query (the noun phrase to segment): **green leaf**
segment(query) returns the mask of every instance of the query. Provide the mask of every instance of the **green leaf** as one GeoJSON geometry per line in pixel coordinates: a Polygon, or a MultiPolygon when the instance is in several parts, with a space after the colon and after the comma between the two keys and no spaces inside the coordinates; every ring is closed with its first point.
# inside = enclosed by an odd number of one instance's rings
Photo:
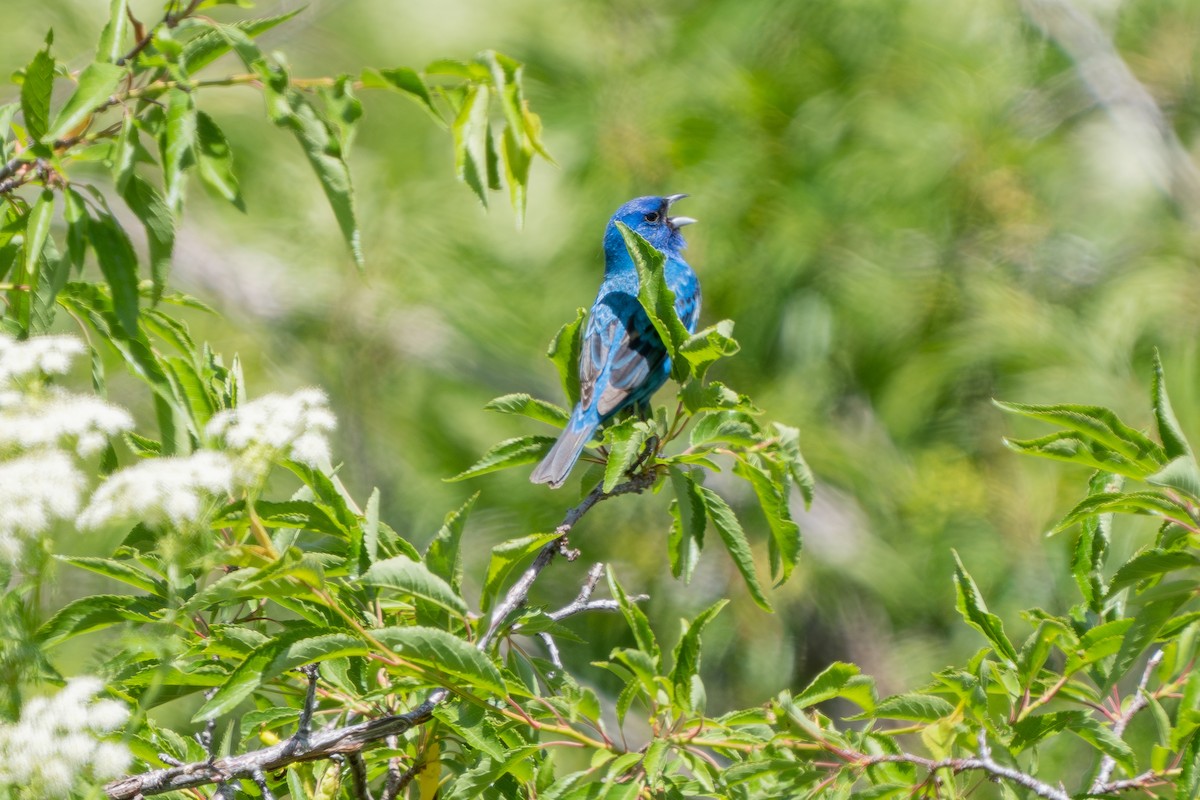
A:
{"type": "Polygon", "coordinates": [[[1195,501],[1200,501],[1200,468],[1191,454],[1186,454],[1175,458],[1160,470],[1145,478],[1145,482],[1154,485],[1174,489],[1195,501]]]}
{"type": "Polygon", "coordinates": [[[388,69],[364,69],[361,78],[364,87],[390,88],[410,98],[420,106],[440,125],[445,126],[445,121],[435,104],[427,86],[419,74],[407,66],[388,69]]]}
{"type": "Polygon", "coordinates": [[[801,693],[794,698],[796,706],[802,709],[833,698],[839,696],[851,679],[860,674],[860,670],[856,665],[840,662],[834,662],[817,675],[801,693]]]}
{"type": "Polygon", "coordinates": [[[774,476],[749,461],[744,454],[739,454],[738,460],[733,469],[734,473],[751,484],[768,523],[771,534],[771,563],[772,575],[781,583],[787,580],[798,562],[802,544],[798,525],[791,518],[787,492],[789,485],[785,478],[786,472],[779,468],[774,476]]]}
{"type": "Polygon", "coordinates": [[[336,134],[303,94],[288,85],[286,75],[267,73],[266,80],[269,114],[276,125],[291,130],[296,137],[319,180],[356,265],[360,271],[365,268],[350,172],[336,134]]]}
{"type": "Polygon", "coordinates": [[[568,412],[560,407],[524,393],[514,393],[495,398],[486,404],[484,408],[501,413],[519,415],[547,423],[559,428],[564,428],[569,418],[568,412]]]}
{"type": "Polygon", "coordinates": [[[1003,624],[997,616],[989,612],[976,584],[964,567],[956,551],[955,554],[955,580],[957,600],[956,607],[967,623],[985,636],[993,646],[999,656],[1009,663],[1016,663],[1017,653],[1003,630],[1003,624]]]}
{"type": "Polygon", "coordinates": [[[784,459],[793,480],[799,489],[804,500],[806,508],[811,506],[815,488],[815,481],[812,473],[800,450],[800,432],[798,428],[777,423],[773,423],[778,441],[778,451],[784,459]]]}
{"type": "Polygon", "coordinates": [[[677,499],[670,508],[673,522],[668,544],[672,574],[677,578],[683,575],[685,582],[690,582],[702,548],[707,517],[704,502],[692,473],[683,471],[672,465],[667,471],[677,499]]]}
{"type": "Polygon", "coordinates": [[[889,697],[879,702],[873,711],[867,716],[883,719],[896,719],[920,722],[934,722],[954,713],[954,706],[940,697],[924,694],[912,693],[889,697]]]}
{"type": "Polygon", "coordinates": [[[162,609],[162,605],[150,599],[124,595],[90,595],[71,602],[61,608],[37,630],[37,641],[46,646],[52,646],[77,635],[112,626],[124,621],[146,623],[155,622],[154,614],[162,609]]]}
{"type": "Polygon", "coordinates": [[[1193,594],[1194,582],[1179,582],[1159,587],[1161,593],[1144,604],[1134,617],[1133,622],[1123,640],[1101,689],[1105,691],[1120,679],[1145,652],[1171,617],[1193,594]]]}
{"type": "Polygon", "coordinates": [[[401,555],[375,563],[358,579],[363,584],[393,589],[400,593],[426,600],[461,615],[467,612],[466,603],[447,582],[428,569],[423,563],[411,560],[406,556],[401,555]]]}
{"type": "Polygon", "coordinates": [[[612,491],[625,477],[641,454],[646,444],[653,435],[652,429],[643,421],[629,417],[617,424],[608,427],[605,431],[604,438],[609,450],[603,483],[603,491],[607,493],[612,491]]]}
{"type": "Polygon", "coordinates": [[[547,355],[552,361],[559,373],[562,386],[569,407],[573,407],[579,403],[581,394],[579,376],[579,365],[586,312],[585,308],[578,308],[576,319],[565,324],[556,334],[547,351],[547,355]]]}
{"type": "Polygon", "coordinates": [[[149,252],[153,290],[152,298],[156,302],[161,297],[170,268],[175,238],[174,217],[168,205],[154,187],[138,174],[130,174],[122,194],[126,203],[142,223],[146,231],[149,252]]]}
{"type": "Polygon", "coordinates": [[[1096,719],[1085,713],[1071,720],[1066,727],[1070,731],[1105,755],[1112,757],[1129,775],[1136,775],[1137,767],[1132,749],[1109,728],[1096,719]]]}
{"type": "Polygon", "coordinates": [[[83,125],[90,116],[114,94],[127,73],[125,69],[112,64],[93,62],[80,73],[75,91],[69,98],[42,139],[52,141],[61,140],[83,125]]]}
{"type": "Polygon", "coordinates": [[[686,627],[673,653],[673,666],[669,676],[675,690],[676,702],[685,708],[693,708],[695,699],[692,692],[693,680],[699,673],[701,658],[701,635],[705,627],[723,608],[730,601],[721,599],[702,612],[686,627]]]}
{"type": "Polygon", "coordinates": [[[234,172],[232,151],[224,134],[211,116],[202,111],[196,111],[195,150],[198,172],[202,180],[219,195],[240,210],[245,210],[238,180],[234,172]]]}
{"type": "Polygon", "coordinates": [[[1152,549],[1135,555],[1115,573],[1109,586],[1109,595],[1113,594],[1129,586],[1148,579],[1159,577],[1166,573],[1200,566],[1200,556],[1188,551],[1169,551],[1158,549],[1152,549]]]}
{"type": "Polygon", "coordinates": [[[487,174],[486,159],[486,139],[489,128],[488,120],[489,92],[487,88],[477,85],[467,87],[465,99],[452,126],[454,139],[455,167],[457,177],[472,189],[483,205],[487,207],[487,189],[485,183],[487,174]]]}
{"type": "Polygon", "coordinates": [[[490,610],[493,600],[508,577],[519,564],[531,557],[543,547],[558,538],[558,533],[531,534],[526,536],[509,540],[493,547],[487,570],[481,601],[482,611],[490,610]]]}
{"type": "Polygon", "coordinates": [[[54,557],[63,562],[113,579],[162,597],[166,590],[166,584],[161,580],[153,577],[125,562],[107,558],[87,557],[72,557],[58,555],[54,557]]]}
{"type": "Polygon", "coordinates": [[[103,29],[97,49],[96,59],[111,63],[115,63],[122,59],[125,38],[129,22],[127,14],[128,8],[127,0],[110,0],[109,20],[103,29]]]}
{"type": "Polygon", "coordinates": [[[113,308],[118,322],[125,336],[131,339],[139,335],[138,325],[139,309],[137,258],[129,238],[114,218],[105,215],[89,220],[90,239],[102,272],[111,291],[113,308]]]}
{"type": "Polygon", "coordinates": [[[26,285],[29,289],[14,289],[9,292],[11,311],[22,331],[30,332],[34,326],[32,316],[35,295],[39,289],[42,258],[47,245],[55,201],[53,193],[48,190],[42,192],[26,218],[21,266],[16,283],[26,285]]]}
{"type": "Polygon", "coordinates": [[[708,516],[712,521],[743,578],[755,602],[766,611],[773,611],[758,580],[754,567],[752,554],[744,533],[733,511],[721,497],[707,487],[697,487],[703,499],[708,516]]]}
{"type": "Polygon", "coordinates": [[[1180,760],[1181,770],[1175,782],[1176,798],[1193,798],[1200,794],[1200,735],[1193,735],[1182,752],[1180,760]]]}
{"type": "Polygon", "coordinates": [[[228,25],[208,22],[212,29],[192,38],[184,45],[181,60],[186,72],[195,73],[232,49],[235,42],[252,39],[289,20],[301,12],[303,8],[298,9],[281,15],[249,20],[241,20],[228,25]]]}
{"type": "Polygon", "coordinates": [[[728,443],[748,447],[752,447],[759,443],[759,433],[757,423],[745,412],[730,410],[705,412],[696,419],[689,435],[689,443],[693,448],[709,443],[728,443]]]}
{"type": "Polygon", "coordinates": [[[451,782],[447,791],[438,790],[437,797],[443,800],[469,800],[484,796],[484,790],[493,786],[498,780],[519,768],[528,768],[532,758],[541,748],[541,744],[532,744],[507,749],[503,756],[498,758],[486,757],[479,759],[475,765],[458,776],[451,782]]]}
{"type": "Polygon", "coordinates": [[[672,362],[672,378],[681,383],[687,379],[689,374],[689,362],[680,356],[680,350],[691,337],[675,309],[675,297],[665,281],[665,256],[646,240],[619,220],[617,226],[623,236],[626,247],[637,269],[639,281],[638,299],[667,350],[672,362]]]}
{"type": "Polygon", "coordinates": [[[1154,470],[1154,465],[1161,464],[1167,460],[1163,448],[1140,432],[1126,425],[1109,409],[1097,406],[1069,404],[1045,405],[1034,405],[994,401],[997,406],[1003,410],[1059,425],[1065,428],[1076,431],[1104,445],[1113,451],[1150,472],[1154,470]]]}
{"type": "Polygon", "coordinates": [[[447,677],[444,685],[455,686],[457,678],[487,693],[503,697],[506,693],[505,684],[499,672],[487,657],[470,644],[442,630],[414,626],[373,629],[370,634],[405,659],[426,667],[447,677]]]}
{"type": "Polygon", "coordinates": [[[523,138],[510,126],[505,125],[502,138],[501,157],[510,194],[510,202],[514,211],[518,227],[523,227],[527,200],[527,188],[533,152],[524,142],[523,138]]]}
{"type": "Polygon", "coordinates": [[[285,672],[320,660],[349,655],[364,655],[369,651],[362,639],[347,632],[307,625],[298,625],[256,649],[230,673],[229,677],[192,717],[195,722],[205,721],[230,712],[260,687],[285,672]]]}
{"type": "Polygon", "coordinates": [[[450,482],[460,481],[512,467],[532,463],[541,459],[554,443],[554,437],[530,435],[503,441],[494,446],[469,468],[446,480],[450,482]]]}
{"type": "Polygon", "coordinates": [[[689,337],[680,347],[680,353],[692,364],[692,372],[696,379],[702,379],[711,365],[720,359],[734,355],[740,350],[740,346],[732,337],[734,323],[730,320],[724,320],[689,337]]]}
{"type": "Polygon", "coordinates": [[[1155,492],[1137,492],[1135,493],[1101,493],[1090,495],[1078,504],[1052,529],[1051,533],[1060,532],[1090,517],[1113,512],[1132,514],[1149,515],[1172,518],[1186,518],[1186,509],[1155,492]]]}
{"type": "Polygon", "coordinates": [[[1003,439],[1005,446],[1019,453],[1085,465],[1094,469],[1118,474],[1140,480],[1147,474],[1147,470],[1112,451],[1106,446],[1072,431],[1060,431],[1040,438],[1025,440],[1003,439]]]}
{"type": "Polygon", "coordinates": [[[1154,412],[1159,435],[1165,453],[1169,458],[1176,459],[1180,457],[1193,455],[1190,446],[1174,413],[1167,391],[1165,377],[1161,358],[1156,348],[1154,355],[1152,391],[1154,412]]]}
{"type": "Polygon", "coordinates": [[[1029,716],[1013,724],[1014,735],[1010,746],[1015,753],[1037,744],[1046,738],[1067,729],[1070,724],[1079,724],[1087,715],[1085,711],[1071,710],[1029,716]]]}
{"type": "Polygon", "coordinates": [[[169,89],[166,94],[166,118],[160,141],[161,160],[166,204],[176,216],[182,208],[186,183],[184,171],[194,163],[194,151],[197,123],[195,103],[191,93],[180,89],[169,89]]]}
{"type": "Polygon", "coordinates": [[[649,656],[656,670],[661,658],[661,650],[653,631],[643,610],[630,600],[623,588],[617,580],[614,572],[610,566],[606,566],[606,575],[611,595],[616,599],[621,612],[634,635],[638,650],[649,656]]]}
{"type": "MultiPolygon", "coordinates": [[[[1101,614],[1107,593],[1103,571],[1111,537],[1112,513],[1089,516],[1081,521],[1081,531],[1073,552],[1072,573],[1089,608],[1095,613],[1101,614]]],[[[1108,472],[1098,472],[1089,480],[1089,496],[1118,493],[1123,485],[1123,478],[1108,472]]]]}
{"type": "Polygon", "coordinates": [[[32,140],[39,141],[44,137],[49,125],[49,113],[55,69],[55,61],[49,52],[52,34],[47,36],[45,48],[37,52],[31,62],[26,66],[20,94],[20,105],[26,129],[32,140]]]}
{"type": "Polygon", "coordinates": [[[479,496],[477,491],[457,510],[447,514],[441,527],[428,546],[424,558],[426,565],[430,571],[448,583],[457,594],[461,589],[463,576],[462,557],[460,547],[461,539],[470,510],[479,496]]]}

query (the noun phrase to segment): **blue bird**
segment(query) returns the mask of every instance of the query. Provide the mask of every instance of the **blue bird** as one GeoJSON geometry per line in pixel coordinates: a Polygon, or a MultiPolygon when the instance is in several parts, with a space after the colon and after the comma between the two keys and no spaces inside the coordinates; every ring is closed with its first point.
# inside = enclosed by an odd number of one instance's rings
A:
{"type": "Polygon", "coordinates": [[[557,442],[531,474],[530,481],[560,487],[597,429],[623,409],[645,403],[666,382],[672,368],[667,350],[638,300],[639,277],[616,222],[620,221],[638,233],[665,256],[665,280],[675,297],[675,310],[687,330],[694,333],[699,316],[701,300],[698,278],[680,254],[687,245],[679,229],[696,221],[690,217],[669,217],[670,205],[687,195],[637,197],[621,206],[607,223],[604,239],[605,273],[601,287],[588,315],[579,364],[581,397],[557,442]]]}

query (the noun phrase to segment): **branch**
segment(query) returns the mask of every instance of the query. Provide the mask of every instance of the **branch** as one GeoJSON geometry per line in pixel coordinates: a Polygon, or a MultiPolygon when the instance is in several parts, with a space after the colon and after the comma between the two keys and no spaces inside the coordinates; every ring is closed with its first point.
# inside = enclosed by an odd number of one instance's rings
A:
{"type": "MultiPolygon", "coordinates": [[[[436,707],[450,696],[444,687],[433,690],[422,703],[411,711],[334,729],[311,732],[312,709],[315,704],[316,671],[305,670],[309,678],[308,690],[297,731],[291,738],[276,745],[236,756],[173,766],[119,779],[104,787],[109,800],[135,800],[140,797],[244,778],[257,782],[265,798],[269,795],[263,776],[296,763],[358,753],[375,742],[399,735],[431,720],[436,707]]],[[[502,629],[503,623],[516,609],[524,605],[534,581],[565,545],[569,532],[595,504],[609,498],[630,493],[640,493],[654,484],[654,472],[640,473],[606,494],[599,485],[578,505],[568,511],[556,529],[557,537],[543,548],[494,612],[488,631],[475,644],[483,652],[492,644],[502,629]]],[[[421,768],[416,765],[395,780],[389,775],[389,791],[402,789],[421,768]]],[[[594,581],[568,609],[581,602],[586,606],[607,601],[588,601],[594,581]]]]}
{"type": "Polygon", "coordinates": [[[1062,789],[1041,781],[1033,776],[993,761],[984,730],[978,732],[979,754],[972,758],[952,758],[935,760],[907,753],[898,754],[858,755],[838,753],[841,757],[852,759],[853,766],[862,768],[881,763],[907,763],[922,767],[932,774],[937,771],[947,769],[955,773],[970,771],[983,771],[996,778],[1010,781],[1047,800],[1071,800],[1070,795],[1062,789]]]}
{"type": "MultiPolygon", "coordinates": [[[[1128,706],[1115,721],[1112,728],[1112,733],[1119,738],[1135,715],[1149,705],[1149,698],[1146,692],[1146,688],[1153,670],[1163,659],[1163,652],[1160,648],[1149,658],[1133,697],[1128,706]]],[[[1106,754],[1103,757],[1095,779],[1090,789],[1090,794],[1103,794],[1110,781],[1116,762],[1112,756],[1106,754]]]]}

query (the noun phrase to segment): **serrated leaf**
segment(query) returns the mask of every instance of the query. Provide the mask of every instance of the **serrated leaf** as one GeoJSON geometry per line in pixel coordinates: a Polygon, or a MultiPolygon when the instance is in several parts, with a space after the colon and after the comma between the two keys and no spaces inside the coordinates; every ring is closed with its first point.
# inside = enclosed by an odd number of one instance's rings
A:
{"type": "Polygon", "coordinates": [[[814,678],[804,690],[794,697],[794,701],[797,707],[802,709],[833,698],[839,696],[841,692],[854,677],[860,674],[859,668],[854,665],[841,662],[834,662],[814,678]]]}
{"type": "Polygon", "coordinates": [[[503,697],[506,693],[505,684],[500,674],[491,661],[472,645],[442,630],[414,626],[373,629],[370,634],[405,659],[429,668],[452,679],[459,679],[487,693],[503,697]]]}
{"type": "Polygon", "coordinates": [[[504,167],[505,181],[508,185],[510,194],[510,202],[514,211],[518,227],[523,227],[527,200],[527,188],[532,161],[533,151],[524,143],[524,139],[510,126],[506,125],[502,135],[501,160],[504,167]]]}
{"type": "Polygon", "coordinates": [[[1103,754],[1111,757],[1131,776],[1137,774],[1137,766],[1133,752],[1129,745],[1119,738],[1111,729],[1089,715],[1084,714],[1069,721],[1067,729],[1094,747],[1103,754]]]}
{"type": "Polygon", "coordinates": [[[184,45],[181,60],[184,69],[190,73],[195,73],[232,49],[235,41],[250,40],[296,16],[303,8],[297,9],[281,15],[257,19],[238,21],[228,25],[208,22],[212,29],[193,38],[184,45]]]}
{"type": "Polygon", "coordinates": [[[487,193],[486,139],[489,127],[488,121],[489,91],[484,87],[476,85],[467,86],[465,99],[452,126],[454,140],[455,168],[457,177],[471,188],[483,205],[487,207],[487,193]]]}
{"type": "Polygon", "coordinates": [[[445,580],[436,575],[423,564],[401,555],[375,563],[359,578],[360,583],[396,590],[397,592],[426,600],[461,615],[467,612],[466,603],[445,580]]]}
{"type": "Polygon", "coordinates": [[[198,173],[203,181],[219,195],[240,210],[245,210],[239,183],[234,171],[232,150],[223,132],[212,117],[202,111],[196,111],[195,149],[198,173]]]}
{"type": "Polygon", "coordinates": [[[1149,472],[1153,471],[1155,465],[1164,463],[1167,459],[1162,447],[1140,432],[1126,425],[1109,409],[1097,406],[1069,404],[1035,405],[994,401],[997,406],[1003,410],[1059,425],[1082,434],[1096,441],[1149,472]]]}
{"type": "Polygon", "coordinates": [[[611,595],[615,598],[622,613],[633,634],[639,650],[647,655],[652,661],[653,669],[656,670],[661,658],[661,650],[645,612],[629,599],[623,588],[617,580],[611,566],[606,566],[606,575],[611,595]]]}
{"type": "Polygon", "coordinates": [[[26,130],[32,140],[39,141],[44,137],[49,125],[49,111],[52,93],[55,68],[55,61],[49,52],[50,46],[48,37],[46,47],[36,53],[32,61],[26,66],[20,94],[20,105],[26,130]]]}
{"type": "Polygon", "coordinates": [[[1133,622],[1125,636],[1103,684],[1101,690],[1106,690],[1123,677],[1132,666],[1142,655],[1174,613],[1193,595],[1194,583],[1180,582],[1161,587],[1162,594],[1146,602],[1133,618],[1133,622]]]}
{"type": "Polygon", "coordinates": [[[504,542],[493,547],[486,574],[481,601],[481,607],[485,612],[491,608],[493,600],[508,577],[519,564],[531,557],[547,544],[559,537],[557,533],[539,533],[513,539],[504,542]]]}
{"type": "Polygon", "coordinates": [[[131,339],[138,336],[139,299],[138,290],[137,257],[129,238],[114,218],[106,215],[90,219],[88,226],[91,236],[91,242],[102,272],[111,292],[112,305],[116,320],[125,336],[131,339]]]}
{"type": "Polygon", "coordinates": [[[524,393],[514,393],[495,398],[487,403],[484,408],[501,413],[519,415],[547,423],[559,428],[565,427],[569,417],[568,412],[560,407],[524,393]]]}
{"type": "Polygon", "coordinates": [[[1200,557],[1189,551],[1168,551],[1157,549],[1151,549],[1135,556],[1118,569],[1114,575],[1109,586],[1109,593],[1112,594],[1141,581],[1158,577],[1167,573],[1200,566],[1200,557]]]}
{"type": "Polygon", "coordinates": [[[406,96],[423,108],[436,122],[444,127],[446,123],[435,104],[428,88],[418,72],[408,67],[398,67],[389,69],[364,69],[361,77],[364,87],[374,87],[389,88],[406,96]]]}
{"type": "Polygon", "coordinates": [[[1100,493],[1089,496],[1079,503],[1052,529],[1052,533],[1060,532],[1083,520],[1097,515],[1116,512],[1121,513],[1149,515],[1173,518],[1186,518],[1186,510],[1160,494],[1153,492],[1136,492],[1134,493],[1100,493]]]}
{"type": "Polygon", "coordinates": [[[542,748],[540,744],[506,748],[503,757],[485,757],[451,781],[447,789],[439,789],[436,796],[444,800],[470,800],[484,795],[484,790],[492,786],[504,776],[521,767],[527,767],[531,757],[542,748]]]}
{"type": "Polygon", "coordinates": [[[554,437],[544,436],[525,436],[503,441],[494,446],[471,466],[462,472],[445,480],[451,482],[460,481],[508,468],[536,462],[541,459],[554,443],[554,437]]]}
{"type": "Polygon", "coordinates": [[[579,375],[579,365],[586,312],[585,308],[578,308],[576,318],[562,326],[553,339],[546,353],[558,371],[568,407],[573,407],[579,403],[581,393],[579,375]]]}
{"type": "Polygon", "coordinates": [[[705,627],[723,608],[729,601],[722,598],[696,616],[686,627],[673,653],[673,665],[669,676],[675,690],[676,702],[685,708],[694,708],[693,685],[693,678],[699,674],[701,659],[701,636],[705,627]]]}
{"type": "Polygon", "coordinates": [[[680,349],[692,336],[680,320],[675,307],[675,298],[665,279],[665,256],[645,239],[619,220],[616,224],[622,235],[626,248],[638,271],[638,300],[667,349],[672,365],[672,377],[682,384],[690,374],[689,362],[680,356],[680,349]]]}
{"type": "Polygon", "coordinates": [[[1167,391],[1164,371],[1160,354],[1155,349],[1153,365],[1152,395],[1154,411],[1159,435],[1165,453],[1169,458],[1176,459],[1183,456],[1192,456],[1191,448],[1174,413],[1167,391]]]}
{"type": "Polygon", "coordinates": [[[957,599],[956,607],[966,622],[985,636],[995,649],[997,654],[1009,663],[1016,663],[1017,653],[1003,630],[1003,624],[997,616],[989,612],[982,596],[973,579],[965,569],[957,553],[955,551],[955,582],[957,599]]]}
{"type": "Polygon", "coordinates": [[[102,31],[98,45],[96,59],[116,64],[121,58],[123,53],[124,42],[129,23],[127,14],[128,6],[127,0],[110,0],[109,19],[102,31]]]}
{"type": "MultiPolygon", "coordinates": [[[[1072,573],[1088,606],[1097,614],[1102,613],[1104,600],[1107,593],[1103,571],[1107,556],[1111,535],[1112,513],[1089,516],[1081,521],[1081,531],[1074,548],[1072,562],[1072,573]]],[[[1108,472],[1098,472],[1089,480],[1089,496],[1117,493],[1123,487],[1123,478],[1108,472]]]]}
{"type": "Polygon", "coordinates": [[[33,329],[34,298],[39,289],[42,261],[48,240],[55,200],[54,194],[48,190],[42,192],[24,220],[24,243],[22,247],[22,257],[16,283],[23,288],[12,288],[8,293],[10,311],[22,331],[29,332],[33,329]]]}
{"type": "Polygon", "coordinates": [[[428,546],[424,558],[426,564],[431,571],[449,584],[455,592],[460,591],[463,576],[462,557],[460,547],[461,539],[470,510],[479,496],[477,491],[457,510],[447,514],[441,527],[428,546]]]}
{"type": "Polygon", "coordinates": [[[1161,469],[1145,478],[1145,482],[1152,485],[1173,489],[1196,501],[1200,501],[1200,468],[1191,454],[1177,456],[1161,469]]]}
{"type": "Polygon", "coordinates": [[[286,83],[286,77],[273,73],[267,75],[268,106],[270,115],[274,124],[292,131],[295,135],[318,178],[356,265],[361,272],[365,267],[350,171],[338,142],[336,134],[304,95],[286,83]]]}
{"type": "Polygon", "coordinates": [[[126,70],[113,64],[94,62],[83,69],[79,76],[76,88],[56,117],[53,123],[41,139],[51,141],[61,140],[83,125],[96,109],[107,102],[117,89],[121,81],[127,74],[126,70]]]}
{"type": "Polygon", "coordinates": [[[936,696],[917,693],[911,693],[888,697],[878,703],[870,715],[860,715],[883,719],[896,719],[920,722],[934,722],[954,713],[954,706],[944,699],[936,696]]]}
{"type": "Polygon", "coordinates": [[[162,604],[151,599],[124,595],[90,595],[71,602],[61,608],[37,630],[37,641],[46,646],[52,646],[74,636],[118,624],[124,621],[147,623],[155,621],[154,613],[162,610],[162,604]]]}
{"type": "Polygon", "coordinates": [[[740,349],[740,345],[732,337],[734,326],[733,321],[725,319],[691,336],[683,342],[680,348],[680,354],[690,362],[694,379],[701,380],[710,366],[718,360],[736,354],[740,349]]]}
{"type": "Polygon", "coordinates": [[[167,203],[145,179],[135,173],[129,176],[122,194],[126,203],[142,223],[146,231],[150,260],[153,288],[152,299],[156,302],[161,297],[170,268],[175,238],[174,217],[167,203]]]}
{"type": "Polygon", "coordinates": [[[261,686],[287,671],[319,660],[349,655],[364,655],[369,651],[364,642],[355,635],[334,629],[302,625],[289,630],[256,649],[230,673],[229,677],[193,716],[193,721],[199,722],[215,718],[234,709],[261,686]]]}
{"type": "Polygon", "coordinates": [[[763,591],[754,567],[752,553],[743,531],[733,511],[721,497],[707,487],[697,487],[704,502],[708,517],[711,519],[732,559],[742,576],[752,597],[759,606],[768,612],[773,610],[763,591]]]}
{"type": "Polygon", "coordinates": [[[162,580],[155,578],[127,563],[113,559],[93,557],[73,557],[56,555],[55,558],[65,563],[102,575],[143,590],[152,594],[162,596],[165,590],[165,584],[162,580]]]}
{"type": "Polygon", "coordinates": [[[605,430],[605,442],[609,450],[603,482],[603,491],[608,494],[620,483],[637,460],[653,433],[647,424],[630,416],[605,430]]]}
{"type": "Polygon", "coordinates": [[[682,576],[686,582],[690,582],[702,549],[707,516],[703,499],[691,474],[671,465],[668,471],[676,499],[671,508],[673,523],[668,542],[668,547],[672,573],[677,578],[682,576]]]}
{"type": "Polygon", "coordinates": [[[1072,431],[1060,431],[1040,438],[1025,440],[1003,439],[1005,446],[1021,454],[1037,456],[1084,465],[1102,471],[1115,473],[1140,480],[1146,475],[1147,471],[1101,444],[1072,431]]]}
{"type": "Polygon", "coordinates": [[[738,460],[733,469],[734,473],[750,483],[766,518],[771,535],[771,564],[772,574],[781,584],[789,578],[799,559],[802,544],[798,525],[792,520],[786,492],[788,485],[782,474],[773,477],[760,467],[752,463],[743,455],[739,455],[738,460]]]}

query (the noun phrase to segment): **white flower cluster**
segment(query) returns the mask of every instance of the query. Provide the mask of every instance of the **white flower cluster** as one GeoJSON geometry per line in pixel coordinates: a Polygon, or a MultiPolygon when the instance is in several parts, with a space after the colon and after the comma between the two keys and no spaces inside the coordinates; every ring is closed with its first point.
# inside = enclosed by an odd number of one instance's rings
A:
{"type": "Polygon", "coordinates": [[[220,412],[213,417],[206,428],[208,434],[239,454],[238,475],[240,481],[253,482],[259,478],[273,459],[283,457],[314,467],[326,465],[330,458],[328,434],[336,428],[336,418],[329,409],[327,396],[319,389],[307,388],[288,395],[268,394],[230,410],[220,412]]]}
{"type": "Polygon", "coordinates": [[[121,775],[131,762],[131,752],[121,743],[103,741],[100,737],[118,730],[128,720],[129,712],[124,704],[110,699],[95,699],[104,686],[99,679],[90,678],[73,678],[55,696],[32,699],[25,704],[16,723],[0,725],[0,787],[8,786],[17,789],[17,797],[44,798],[67,797],[80,778],[109,779],[121,775]]]}
{"type": "Polygon", "coordinates": [[[44,336],[22,341],[0,333],[0,561],[17,562],[27,542],[47,532],[56,521],[71,519],[79,509],[86,481],[71,456],[89,456],[103,448],[109,437],[133,428],[133,419],[127,412],[94,396],[72,394],[46,385],[44,376],[66,373],[73,359],[87,349],[81,341],[71,336],[44,336]]]}
{"type": "Polygon", "coordinates": [[[88,506],[79,516],[77,522],[81,528],[93,529],[113,521],[136,519],[148,523],[169,522],[178,526],[198,520],[210,506],[213,496],[226,495],[231,491],[233,480],[233,466],[229,458],[220,452],[202,450],[185,457],[165,457],[148,459],[112,474],[95,492],[88,506]]]}

